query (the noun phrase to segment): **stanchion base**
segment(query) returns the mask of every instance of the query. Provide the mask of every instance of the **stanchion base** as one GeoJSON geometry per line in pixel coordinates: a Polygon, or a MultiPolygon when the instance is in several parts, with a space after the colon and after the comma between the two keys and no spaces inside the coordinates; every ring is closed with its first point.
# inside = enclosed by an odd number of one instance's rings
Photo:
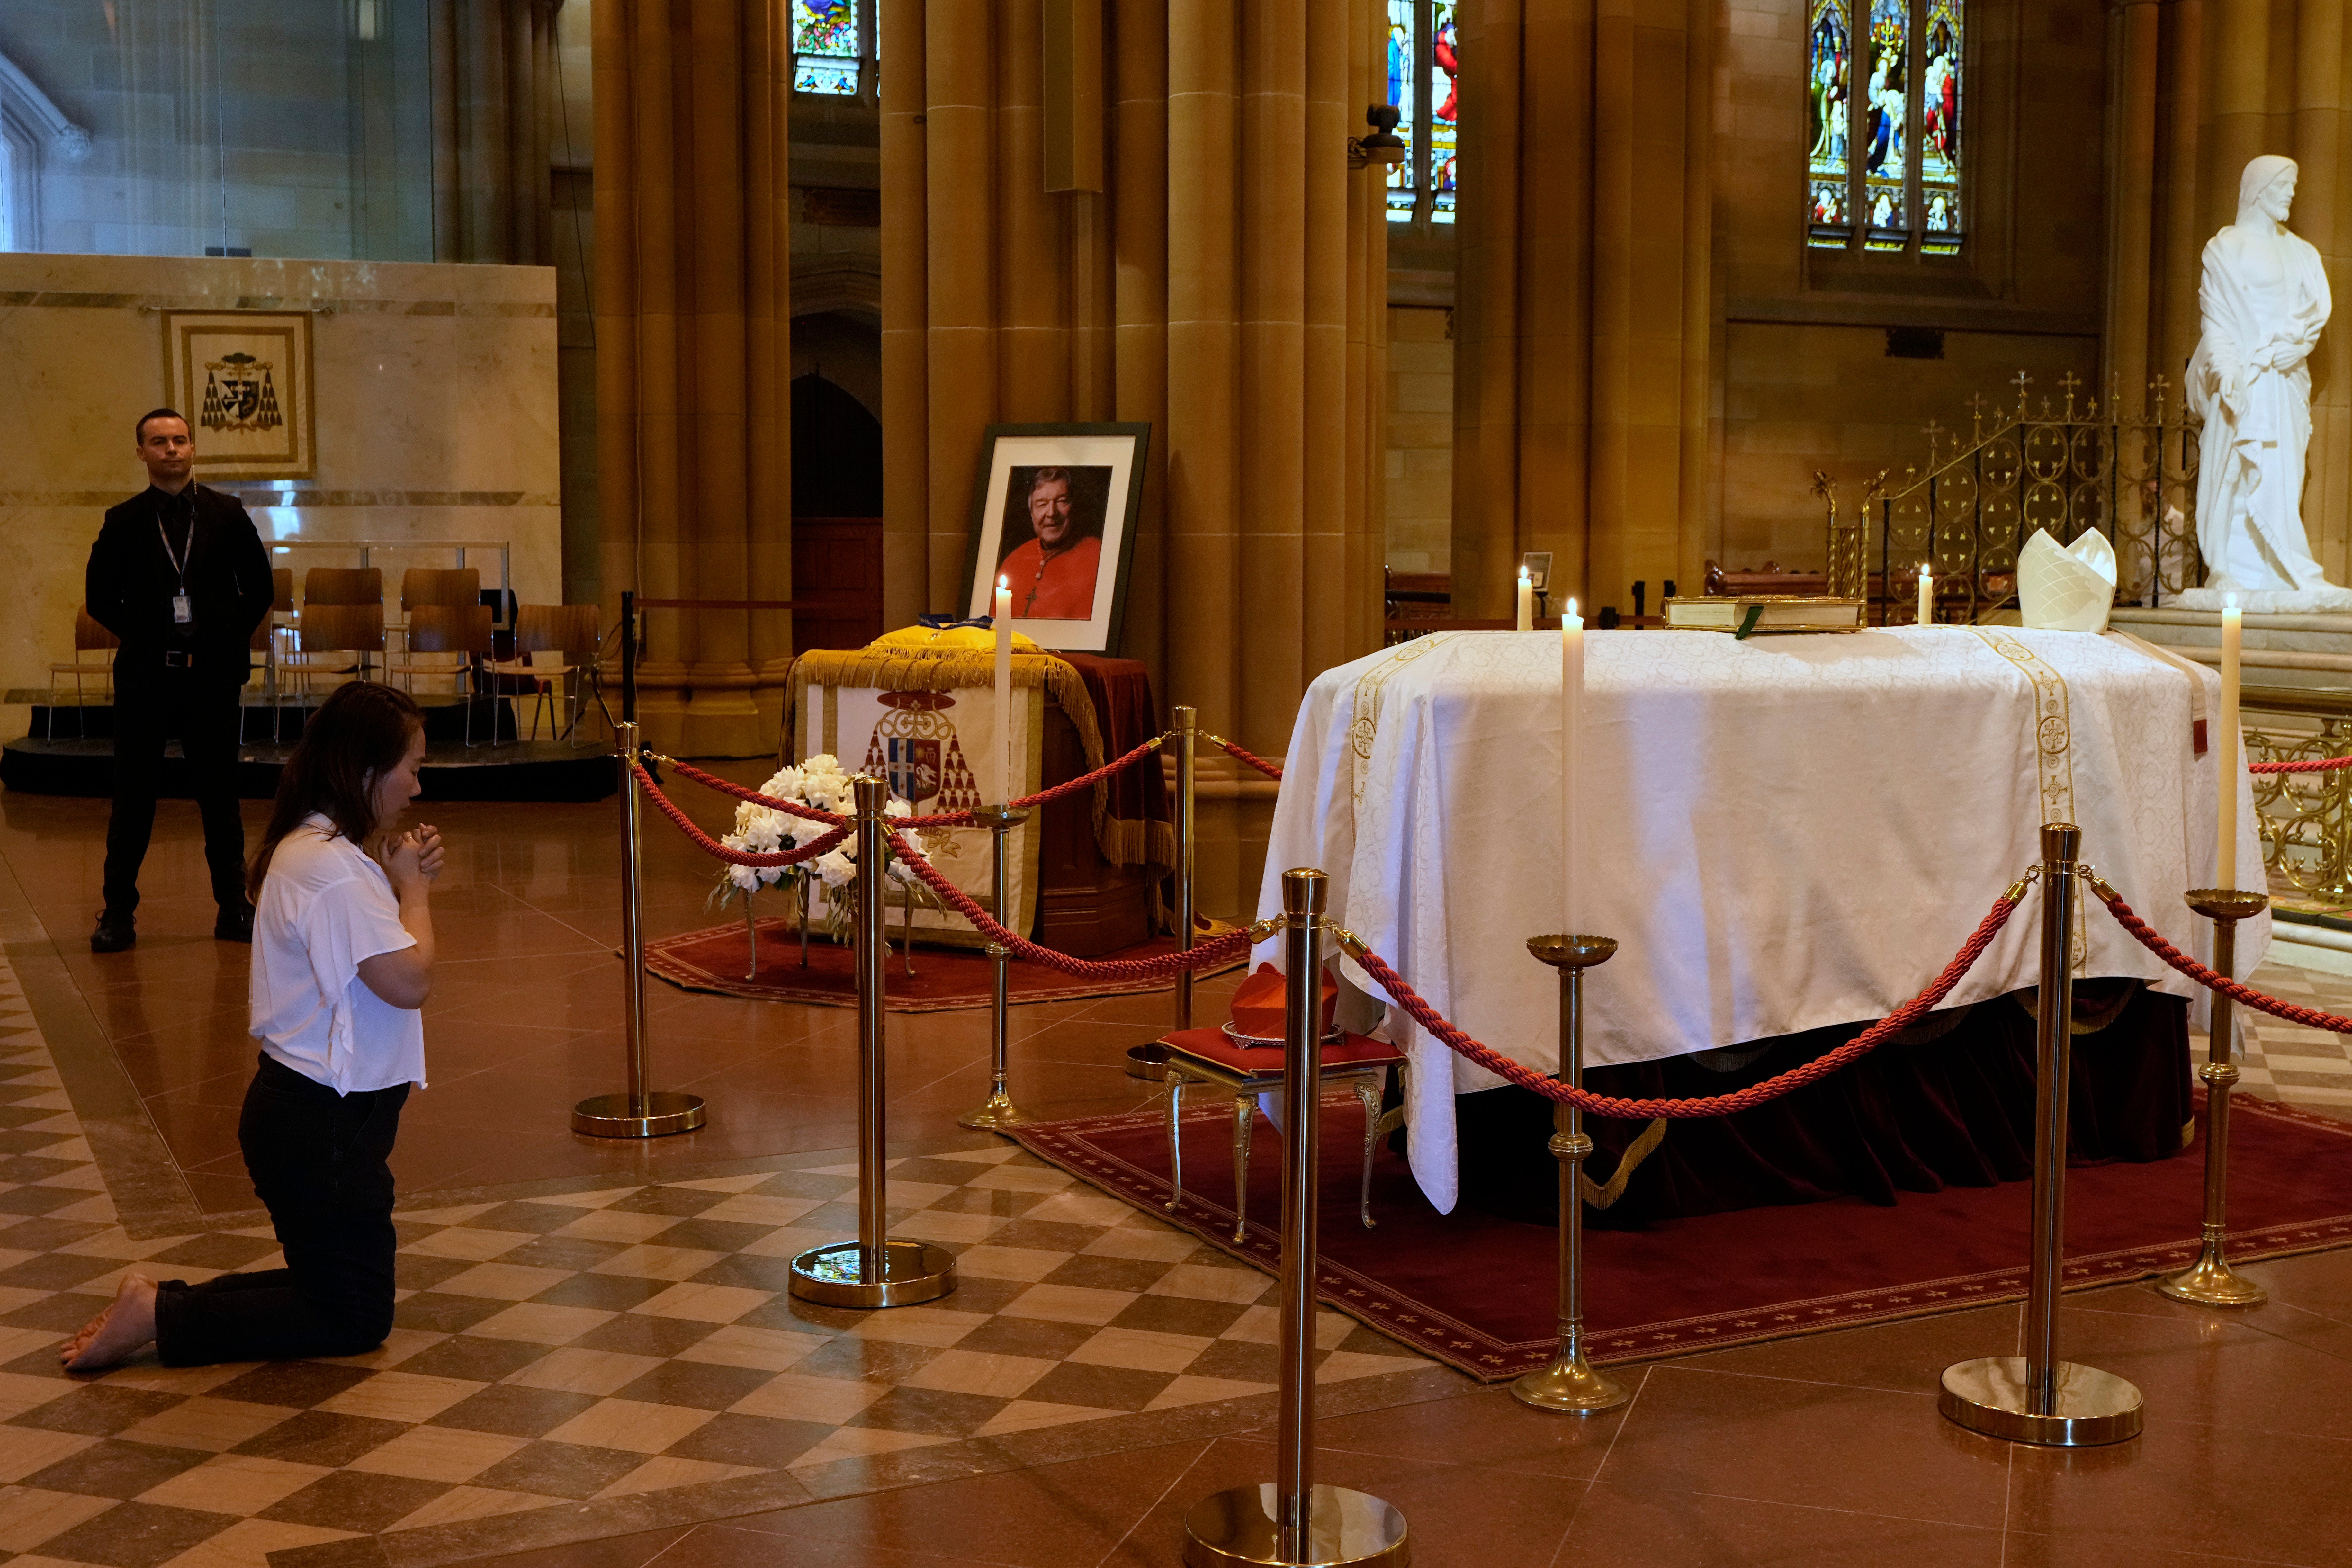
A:
{"type": "Polygon", "coordinates": [[[1614,1408],[1626,1404],[1632,1396],[1622,1385],[1596,1371],[1580,1356],[1560,1355],[1548,1367],[1523,1375],[1513,1383],[1509,1392],[1519,1402],[1536,1408],[1585,1415],[1614,1408]]]}
{"type": "Polygon", "coordinates": [[[825,1305],[858,1309],[878,1309],[932,1301],[951,1292],[956,1285],[953,1256],[939,1246],[909,1239],[890,1239],[883,1242],[880,1278],[867,1276],[861,1245],[854,1241],[830,1244],[805,1251],[791,1260],[789,1289],[792,1297],[825,1305]]]}
{"type": "Polygon", "coordinates": [[[1165,1081],[1171,1052],[1166,1045],[1155,1042],[1130,1047],[1126,1053],[1126,1073],[1131,1078],[1154,1082],[1165,1081]]]}
{"type": "Polygon", "coordinates": [[[2176,1300],[2197,1304],[2239,1307],[2261,1304],[2268,1300],[2265,1288],[2236,1273],[2222,1256],[2210,1247],[2192,1268],[2158,1282],[2159,1292],[2176,1300]]]}
{"type": "Polygon", "coordinates": [[[2048,1415],[2030,1412],[2026,1397],[2027,1361],[2021,1356],[1980,1358],[1952,1364],[1944,1372],[1937,1405],[1941,1415],[1969,1430],[2011,1441],[2054,1447],[2084,1447],[2116,1443],[2137,1436],[2142,1430],[2143,1405],[2140,1391],[2130,1382],[2095,1368],[2063,1362],[2057,1364],[2055,1408],[2048,1415]]]}
{"type": "Polygon", "coordinates": [[[1412,1556],[1402,1513],[1382,1500],[1348,1489],[1321,1485],[1311,1487],[1310,1526],[1287,1553],[1276,1518],[1277,1488],[1267,1483],[1218,1491],[1195,1504],[1185,1515],[1187,1568],[1224,1568],[1228,1565],[1251,1565],[1255,1568],[1338,1568],[1341,1565],[1379,1564],[1382,1568],[1408,1568],[1412,1556]]]}
{"type": "Polygon", "coordinates": [[[674,1091],[653,1091],[637,1101],[626,1093],[598,1095],[578,1102],[570,1120],[572,1131],[592,1136],[613,1138],[650,1138],[683,1132],[700,1128],[707,1122],[705,1103],[701,1096],[674,1091]]]}
{"type": "Polygon", "coordinates": [[[1034,1119],[1019,1109],[1005,1092],[998,1090],[980,1106],[958,1117],[958,1125],[971,1130],[999,1131],[1028,1122],[1034,1119]]]}

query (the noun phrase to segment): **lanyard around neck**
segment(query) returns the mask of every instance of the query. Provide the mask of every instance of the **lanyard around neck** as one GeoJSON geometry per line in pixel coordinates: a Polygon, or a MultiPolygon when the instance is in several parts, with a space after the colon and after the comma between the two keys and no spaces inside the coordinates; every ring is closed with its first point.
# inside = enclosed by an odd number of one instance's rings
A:
{"type": "Polygon", "coordinates": [[[174,568],[180,592],[185,595],[185,563],[192,552],[194,519],[193,502],[188,509],[188,537],[186,544],[178,552],[174,552],[162,513],[162,508],[157,508],[156,523],[167,558],[174,568]]]}

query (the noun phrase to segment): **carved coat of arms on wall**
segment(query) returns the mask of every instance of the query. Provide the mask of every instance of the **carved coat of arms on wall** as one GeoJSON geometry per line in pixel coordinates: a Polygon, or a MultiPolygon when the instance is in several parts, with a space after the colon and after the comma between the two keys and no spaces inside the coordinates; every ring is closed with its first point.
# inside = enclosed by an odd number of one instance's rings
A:
{"type": "Polygon", "coordinates": [[[164,311],[167,403],[189,416],[195,439],[195,472],[201,479],[308,479],[315,476],[310,314],[304,312],[231,311],[164,311]]]}

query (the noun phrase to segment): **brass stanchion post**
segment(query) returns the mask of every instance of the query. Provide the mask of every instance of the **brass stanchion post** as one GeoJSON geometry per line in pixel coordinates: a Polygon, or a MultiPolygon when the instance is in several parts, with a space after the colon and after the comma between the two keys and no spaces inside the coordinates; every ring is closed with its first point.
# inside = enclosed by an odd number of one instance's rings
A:
{"type": "Polygon", "coordinates": [[[642,1138],[688,1131],[706,1124],[706,1107],[701,1096],[650,1089],[645,993],[641,887],[641,816],[638,785],[633,766],[638,753],[638,727],[625,720],[616,726],[615,749],[622,834],[621,899],[627,1085],[625,1093],[593,1096],[577,1103],[572,1116],[572,1131],[591,1136],[642,1138]]]}
{"type": "MultiPolygon", "coordinates": [[[[2208,1061],[2199,1071],[2208,1089],[2202,1243],[2200,1258],[2189,1268],[2160,1282],[2158,1289],[2174,1299],[2207,1305],[2252,1306],[2267,1300],[2266,1289],[2232,1270],[2224,1253],[2231,1099],[2241,1071],[2233,1060],[2233,1000],[2218,991],[2212,994],[2208,1061]]],[[[2214,968],[2222,977],[2234,979],[2234,935],[2237,923],[2267,907],[2267,894],[2231,889],[2199,889],[2185,895],[2189,907],[2214,921],[2214,968]]]]}
{"type": "MultiPolygon", "coordinates": [[[[1171,710],[1176,745],[1176,829],[1178,859],[1177,915],[1179,951],[1189,952],[1194,944],[1196,918],[1196,709],[1179,705],[1171,710]]],[[[1189,969],[1179,973],[1176,984],[1177,1029],[1191,1029],[1193,1017],[1193,974],[1189,969]]]]}
{"type": "Polygon", "coordinates": [[[2071,1033],[2072,943],[2081,828],[2071,824],[2052,823],[2041,828],[2042,902],[2037,1024],[2038,1064],[2029,1299],[2025,1317],[2026,1355],[1980,1358],[1952,1364],[1943,1373],[1937,1408],[1943,1415],[1968,1429],[2013,1441],[2063,1447],[2102,1445],[2133,1438],[2142,1430],[2143,1399],[2136,1385],[2109,1373],[2059,1358],[2058,1314],[2063,1277],[2063,1211],[2071,1033]]]}
{"type": "MultiPolygon", "coordinates": [[[[1591,1367],[1583,1351],[1581,1163],[1595,1145],[1581,1131],[1580,1109],[1561,1100],[1554,1103],[1554,1132],[1549,1144],[1559,1163],[1559,1349],[1551,1364],[1515,1380],[1510,1392],[1521,1402],[1536,1407],[1587,1415],[1622,1405],[1631,1397],[1623,1386],[1591,1367]]],[[[1532,955],[1559,971],[1560,985],[1559,1082],[1580,1089],[1581,1047],[1581,984],[1585,971],[1609,960],[1618,946],[1612,938],[1572,934],[1530,938],[1528,944],[1532,955]]]]}
{"type": "Polygon", "coordinates": [[[885,1007],[887,964],[885,867],[887,783],[862,773],[854,779],[857,848],[855,961],[858,985],[860,1052],[857,1239],[813,1247],[791,1260],[790,1295],[831,1306],[869,1309],[907,1305],[935,1300],[953,1290],[956,1282],[953,1256],[932,1243],[887,1237],[885,1067],[885,1007]]]}
{"type": "MultiPolygon", "coordinates": [[[[1014,1103],[1008,1093],[1008,963],[1011,950],[992,941],[984,950],[992,963],[992,1093],[982,1104],[959,1117],[959,1125],[976,1130],[1000,1131],[1031,1120],[1014,1103]]],[[[995,805],[973,811],[975,820],[991,830],[992,845],[992,913],[1000,924],[1010,924],[1006,850],[1006,833],[1025,822],[1027,811],[995,805]]]]}
{"type": "Polygon", "coordinates": [[[1222,1568],[1225,1565],[1333,1568],[1362,1563],[1405,1568],[1410,1560],[1404,1517],[1382,1499],[1313,1481],[1315,1285],[1318,1272],[1321,944],[1328,879],[1320,870],[1294,868],[1282,877],[1286,963],[1285,1163],[1282,1189],[1284,1250],[1278,1297],[1276,1481],[1220,1491],[1197,1502],[1187,1513],[1185,1563],[1192,1568],[1222,1568]]]}

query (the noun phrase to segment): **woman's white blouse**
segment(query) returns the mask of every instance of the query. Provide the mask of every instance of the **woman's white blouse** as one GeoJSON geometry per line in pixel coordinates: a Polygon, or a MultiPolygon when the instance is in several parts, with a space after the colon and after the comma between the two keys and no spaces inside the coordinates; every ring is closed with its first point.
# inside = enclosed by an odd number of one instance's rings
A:
{"type": "Polygon", "coordinates": [[[412,946],[415,940],[400,922],[398,903],[383,870],[365,851],[336,833],[327,816],[316,813],[281,840],[272,856],[257,906],[250,977],[250,1031],[278,1062],[343,1095],[425,1080],[421,1013],[383,1002],[357,974],[361,961],[412,946]]]}

